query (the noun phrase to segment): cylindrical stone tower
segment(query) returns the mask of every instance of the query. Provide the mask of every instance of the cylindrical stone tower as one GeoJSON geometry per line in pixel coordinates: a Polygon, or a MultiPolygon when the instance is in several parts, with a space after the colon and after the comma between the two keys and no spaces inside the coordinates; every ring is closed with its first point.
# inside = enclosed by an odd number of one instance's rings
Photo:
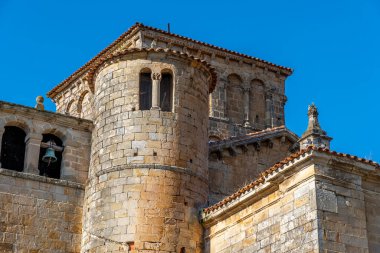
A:
{"type": "Polygon", "coordinates": [[[215,82],[214,70],[206,63],[185,54],[165,49],[131,49],[111,56],[98,62],[89,75],[89,83],[94,85],[94,126],[92,142],[92,155],[88,183],[86,189],[82,245],[82,252],[200,252],[202,247],[202,227],[198,219],[198,209],[206,204],[208,192],[208,95],[215,82]]]}

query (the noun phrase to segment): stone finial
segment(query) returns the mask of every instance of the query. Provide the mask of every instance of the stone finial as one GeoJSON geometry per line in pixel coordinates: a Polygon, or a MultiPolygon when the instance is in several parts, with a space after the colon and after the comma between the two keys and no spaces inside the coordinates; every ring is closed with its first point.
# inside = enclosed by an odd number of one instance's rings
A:
{"type": "Polygon", "coordinates": [[[44,106],[43,101],[44,103],[44,98],[41,96],[37,96],[36,99],[36,104],[35,108],[38,110],[44,111],[44,106]]]}
{"type": "Polygon", "coordinates": [[[318,115],[319,115],[317,107],[316,107],[313,102],[312,104],[308,106],[308,126],[306,131],[304,134],[309,132],[325,134],[327,133],[321,129],[318,119],[318,115]]]}
{"type": "Polygon", "coordinates": [[[323,148],[330,148],[330,142],[332,139],[331,137],[327,136],[327,133],[321,127],[319,123],[318,117],[319,115],[317,107],[316,107],[313,102],[312,104],[308,106],[308,125],[306,130],[299,141],[301,150],[304,149],[308,148],[310,146],[318,147],[323,148]]]}

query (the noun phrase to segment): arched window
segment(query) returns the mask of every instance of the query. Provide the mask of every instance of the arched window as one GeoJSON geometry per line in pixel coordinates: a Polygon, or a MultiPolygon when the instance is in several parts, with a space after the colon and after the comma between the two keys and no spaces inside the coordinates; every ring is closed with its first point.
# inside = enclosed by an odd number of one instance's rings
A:
{"type": "Polygon", "coordinates": [[[160,84],[160,107],[162,111],[172,111],[172,86],[173,88],[172,82],[173,84],[172,75],[169,73],[164,73],[163,72],[162,77],[160,84]]]}
{"type": "Polygon", "coordinates": [[[12,126],[6,126],[2,139],[1,158],[1,167],[7,169],[18,171],[22,171],[24,167],[25,147],[25,139],[26,135],[24,131],[18,127],[12,126]]]}
{"type": "Polygon", "coordinates": [[[58,179],[60,178],[61,171],[62,153],[62,141],[56,136],[52,134],[43,134],[43,137],[40,150],[39,164],[38,169],[39,167],[39,174],[45,176],[58,179]],[[52,147],[54,150],[55,155],[57,159],[57,161],[53,162],[45,162],[42,160],[45,155],[50,143],[53,143],[52,147]]]}
{"type": "Polygon", "coordinates": [[[142,110],[150,110],[152,106],[152,81],[150,69],[145,71],[140,72],[139,89],[139,109],[142,110]]]}

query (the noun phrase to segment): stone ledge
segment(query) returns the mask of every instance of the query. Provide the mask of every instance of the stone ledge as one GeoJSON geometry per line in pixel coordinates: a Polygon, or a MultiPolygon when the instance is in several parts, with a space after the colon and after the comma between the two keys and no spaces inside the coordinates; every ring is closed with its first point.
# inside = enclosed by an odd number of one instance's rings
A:
{"type": "Polygon", "coordinates": [[[83,184],[78,183],[61,179],[48,178],[48,177],[32,174],[14,171],[6,169],[1,168],[0,171],[0,175],[8,176],[12,177],[16,177],[29,180],[37,181],[45,183],[68,187],[78,189],[84,190],[85,188],[83,184]]]}
{"type": "Polygon", "coordinates": [[[208,179],[197,174],[186,168],[176,166],[172,166],[155,164],[129,164],[131,165],[127,165],[115,166],[108,169],[97,172],[95,175],[97,177],[101,176],[101,175],[117,171],[121,171],[127,169],[148,169],[165,170],[177,172],[182,173],[199,178],[202,181],[208,182],[208,179]]]}
{"type": "Polygon", "coordinates": [[[18,116],[22,116],[31,119],[39,120],[49,122],[53,124],[58,124],[56,125],[72,128],[77,130],[91,132],[93,127],[93,122],[89,120],[75,117],[54,112],[48,111],[41,111],[34,108],[22,105],[12,103],[3,101],[0,101],[0,112],[9,113],[18,116]]]}

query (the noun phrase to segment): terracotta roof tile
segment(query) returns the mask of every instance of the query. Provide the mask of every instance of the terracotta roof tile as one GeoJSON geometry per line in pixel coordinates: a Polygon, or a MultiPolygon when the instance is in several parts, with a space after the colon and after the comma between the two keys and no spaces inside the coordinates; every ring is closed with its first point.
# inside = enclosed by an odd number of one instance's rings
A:
{"type": "Polygon", "coordinates": [[[144,25],[141,23],[137,23],[132,26],[124,33],[120,36],[113,42],[94,57],[86,63],[71,75],[56,86],[50,91],[47,94],[48,97],[53,98],[60,92],[64,89],[67,84],[77,78],[87,70],[90,69],[92,64],[100,58],[107,56],[110,50],[118,45],[125,38],[132,34],[140,28],[144,28],[148,29],[168,35],[189,41],[202,45],[223,51],[227,53],[235,54],[235,55],[255,60],[269,65],[275,67],[282,69],[287,72],[287,76],[291,74],[293,70],[289,68],[271,63],[267,61],[254,57],[243,54],[216,46],[196,40],[186,37],[168,32],[163,30],[148,26],[144,25]]]}
{"type": "Polygon", "coordinates": [[[327,149],[318,148],[310,146],[309,148],[298,152],[291,155],[287,157],[261,173],[259,177],[254,181],[240,189],[238,191],[219,202],[211,206],[204,209],[203,210],[204,213],[208,214],[215,211],[243,195],[245,193],[255,188],[261,184],[265,183],[265,177],[272,174],[280,168],[297,158],[303,156],[307,153],[311,151],[317,151],[333,155],[340,157],[346,157],[350,159],[374,166],[380,169],[380,164],[377,163],[371,160],[360,158],[356,156],[343,153],[339,153],[335,151],[331,151],[327,149]]]}

